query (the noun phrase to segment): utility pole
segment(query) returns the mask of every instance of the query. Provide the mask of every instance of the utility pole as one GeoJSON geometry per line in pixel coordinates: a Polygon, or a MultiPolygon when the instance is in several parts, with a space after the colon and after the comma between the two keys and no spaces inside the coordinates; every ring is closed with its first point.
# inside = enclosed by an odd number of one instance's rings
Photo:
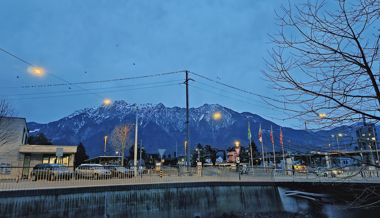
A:
{"type": "Polygon", "coordinates": [[[186,69],[186,82],[185,80],[186,88],[186,115],[187,133],[187,146],[186,150],[187,160],[187,168],[190,169],[190,154],[189,149],[190,145],[189,134],[190,134],[189,127],[189,94],[188,88],[189,84],[188,72],[186,69]]]}
{"type": "Polygon", "coordinates": [[[373,135],[375,139],[374,141],[377,157],[377,165],[379,165],[380,163],[378,151],[377,144],[377,142],[375,130],[375,126],[374,124],[372,129],[373,131],[373,135]]]}
{"type": "Polygon", "coordinates": [[[137,144],[138,128],[138,107],[136,107],[136,121],[135,136],[134,154],[134,174],[136,177],[137,173],[137,144]]]}

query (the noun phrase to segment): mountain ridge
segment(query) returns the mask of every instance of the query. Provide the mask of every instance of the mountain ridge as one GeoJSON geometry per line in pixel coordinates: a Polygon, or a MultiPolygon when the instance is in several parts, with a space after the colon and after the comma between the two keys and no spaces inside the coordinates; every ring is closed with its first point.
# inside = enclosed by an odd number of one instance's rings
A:
{"type": "MultiPolygon", "coordinates": [[[[148,153],[157,153],[157,149],[163,148],[167,149],[167,153],[173,154],[177,149],[179,155],[184,153],[184,144],[186,136],[186,109],[179,107],[165,107],[163,103],[153,104],[149,103],[143,104],[128,103],[122,100],[118,100],[109,105],[103,104],[97,107],[87,108],[77,110],[67,116],[55,121],[50,122],[46,124],[41,124],[34,122],[27,122],[32,135],[42,132],[56,144],[71,145],[77,145],[81,142],[85,145],[87,152],[91,157],[103,155],[105,130],[108,129],[107,135],[110,135],[114,127],[121,123],[135,123],[136,117],[136,109],[138,106],[138,120],[139,124],[138,133],[138,141],[142,140],[144,146],[148,153]]],[[[275,147],[276,151],[281,151],[282,147],[279,143],[279,132],[280,126],[273,122],[267,120],[258,115],[248,112],[239,113],[231,109],[222,106],[218,104],[205,104],[199,107],[189,109],[190,124],[190,148],[194,148],[199,142],[203,145],[208,144],[221,149],[233,146],[235,141],[240,141],[242,145],[246,146],[249,144],[248,133],[248,122],[250,122],[252,139],[256,144],[258,148],[261,148],[258,134],[260,123],[261,125],[265,150],[272,151],[272,146],[269,134],[272,127],[274,133],[275,147]],[[223,115],[220,119],[214,119],[213,115],[216,111],[223,115]]],[[[288,146],[288,150],[293,144],[308,145],[311,143],[316,146],[316,141],[309,136],[310,132],[303,130],[297,130],[287,127],[281,127],[284,138],[284,147],[288,146]]],[[[110,150],[111,145],[107,142],[107,150],[110,150]]],[[[134,132],[130,137],[134,139],[134,132]]],[[[106,154],[112,156],[112,152],[106,154]]],[[[302,146],[298,149],[304,150],[302,146]]]]}

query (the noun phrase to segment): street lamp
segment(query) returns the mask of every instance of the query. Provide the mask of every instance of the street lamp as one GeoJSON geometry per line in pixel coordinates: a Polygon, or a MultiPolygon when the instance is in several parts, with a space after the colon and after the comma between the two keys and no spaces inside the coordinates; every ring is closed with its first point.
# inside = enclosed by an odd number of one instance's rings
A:
{"type": "Polygon", "coordinates": [[[111,100],[109,99],[105,99],[104,102],[104,104],[109,105],[111,102],[111,100]]]}
{"type": "Polygon", "coordinates": [[[198,153],[198,162],[201,162],[200,151],[201,149],[196,148],[196,150],[198,153]]]}
{"type": "Polygon", "coordinates": [[[43,69],[41,68],[33,67],[31,66],[27,68],[27,71],[32,74],[34,74],[40,76],[44,73],[43,69]]]}
{"type": "Polygon", "coordinates": [[[236,145],[235,149],[236,153],[236,157],[237,171],[239,175],[239,180],[241,180],[240,171],[239,167],[240,165],[240,159],[239,155],[241,147],[240,149],[239,147],[240,143],[239,141],[235,141],[235,145],[236,145]]]}
{"type": "Polygon", "coordinates": [[[214,120],[219,120],[222,116],[220,112],[215,112],[213,115],[214,120]]]}
{"type": "Polygon", "coordinates": [[[323,113],[319,114],[320,119],[321,118],[323,118],[327,115],[324,113],[323,113]]]}
{"type": "Polygon", "coordinates": [[[34,71],[34,73],[39,74],[43,73],[42,72],[42,70],[38,68],[35,68],[34,71]]]}

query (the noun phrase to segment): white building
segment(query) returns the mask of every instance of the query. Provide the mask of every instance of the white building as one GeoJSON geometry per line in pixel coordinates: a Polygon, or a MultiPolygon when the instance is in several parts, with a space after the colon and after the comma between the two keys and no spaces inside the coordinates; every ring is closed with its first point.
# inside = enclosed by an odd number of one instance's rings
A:
{"type": "Polygon", "coordinates": [[[29,178],[32,169],[36,164],[43,163],[59,163],[73,168],[75,154],[77,151],[77,146],[53,145],[29,145],[28,142],[29,132],[25,118],[2,118],[0,121],[0,180],[5,179],[13,179],[18,176],[20,177],[29,178]],[[56,157],[57,148],[63,148],[63,157],[56,157]]]}

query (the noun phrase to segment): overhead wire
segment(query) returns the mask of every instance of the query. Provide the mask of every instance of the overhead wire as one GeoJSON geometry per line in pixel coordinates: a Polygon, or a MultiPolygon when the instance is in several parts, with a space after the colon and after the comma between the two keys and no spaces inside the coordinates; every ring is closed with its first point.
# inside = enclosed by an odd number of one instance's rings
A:
{"type": "MultiPolygon", "coordinates": [[[[99,88],[87,89],[90,90],[96,90],[113,89],[122,88],[126,87],[141,86],[155,84],[166,83],[170,82],[174,82],[183,81],[181,80],[171,80],[167,81],[158,82],[150,83],[136,84],[120,86],[108,87],[99,88]]],[[[34,95],[53,94],[60,93],[66,93],[71,92],[69,93],[76,92],[83,92],[83,90],[71,90],[69,91],[64,91],[48,92],[32,93],[20,94],[4,95],[0,95],[1,96],[6,96],[8,97],[13,96],[17,96],[34,95]]],[[[177,84],[176,82],[175,84],[177,84]]]]}
{"type": "MultiPolygon", "coordinates": [[[[231,92],[229,92],[225,90],[217,88],[201,82],[197,81],[195,81],[195,83],[199,83],[201,84],[217,90],[228,93],[229,94],[237,96],[243,98],[247,98],[245,99],[255,101],[254,99],[248,98],[245,97],[231,92]]],[[[265,107],[264,108],[275,110],[277,109],[265,107]]],[[[267,104],[263,102],[259,102],[258,103],[264,104],[268,105],[267,104]]],[[[258,106],[260,105],[256,105],[255,104],[253,105],[258,106]]],[[[259,106],[262,107],[264,106],[259,106]]]]}
{"type": "MultiPolygon", "coordinates": [[[[32,99],[45,98],[62,97],[73,96],[84,95],[88,95],[93,93],[79,93],[77,94],[63,95],[45,96],[30,97],[22,98],[13,98],[9,100],[15,100],[32,99]]],[[[163,85],[153,86],[141,88],[128,89],[120,90],[108,91],[96,92],[99,93],[108,93],[124,91],[137,90],[151,88],[163,87],[168,86],[174,86],[179,84],[175,83],[173,84],[163,85]]]]}
{"type": "MultiPolygon", "coordinates": [[[[32,88],[37,87],[56,86],[69,85],[74,86],[85,91],[89,93],[97,96],[103,99],[104,99],[104,97],[94,92],[92,92],[87,89],[81,88],[83,87],[78,86],[78,84],[84,84],[102,82],[107,82],[114,81],[131,79],[144,78],[153,77],[157,76],[173,74],[181,72],[185,72],[183,71],[176,71],[174,72],[170,72],[162,74],[157,74],[142,76],[127,78],[122,78],[111,80],[105,80],[88,82],[72,83],[51,73],[46,72],[46,74],[47,74],[56,78],[62,81],[66,82],[66,84],[41,85],[29,86],[22,86],[22,88],[32,88]]],[[[0,49],[0,50],[13,57],[23,62],[32,67],[37,68],[39,68],[32,64],[5,50],[1,48],[0,49]]]]}

